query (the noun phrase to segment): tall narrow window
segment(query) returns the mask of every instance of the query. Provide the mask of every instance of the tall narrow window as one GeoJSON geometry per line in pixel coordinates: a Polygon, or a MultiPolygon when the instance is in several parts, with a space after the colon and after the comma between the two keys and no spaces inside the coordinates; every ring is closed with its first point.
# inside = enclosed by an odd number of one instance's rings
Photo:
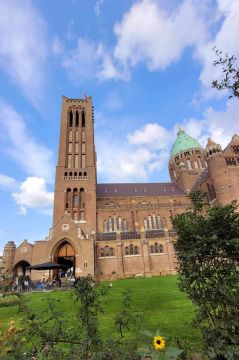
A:
{"type": "Polygon", "coordinates": [[[81,136],[82,142],[85,142],[86,141],[85,132],[86,131],[82,131],[82,135],[81,136]]]}
{"type": "Polygon", "coordinates": [[[85,113],[86,112],[82,111],[82,128],[86,127],[85,126],[85,113]]]}
{"type": "Polygon", "coordinates": [[[86,167],[86,163],[85,154],[82,154],[82,168],[85,168],[86,167]]]}
{"type": "Polygon", "coordinates": [[[160,252],[159,251],[158,243],[155,243],[154,246],[154,252],[156,253],[160,252]]]}
{"type": "Polygon", "coordinates": [[[77,109],[76,114],[76,121],[75,126],[78,127],[79,127],[79,114],[77,109]]]}
{"type": "Polygon", "coordinates": [[[162,244],[160,244],[159,247],[159,253],[163,253],[164,252],[164,248],[162,244]]]}
{"type": "Polygon", "coordinates": [[[115,213],[113,216],[113,231],[117,231],[117,217],[115,213]]]}
{"type": "Polygon", "coordinates": [[[156,216],[154,212],[152,218],[153,225],[153,229],[156,229],[157,227],[156,220],[156,216]]]}
{"type": "Polygon", "coordinates": [[[70,110],[69,115],[69,127],[72,127],[73,125],[73,115],[72,110],[70,110]]]}
{"type": "Polygon", "coordinates": [[[69,130],[69,137],[68,135],[69,142],[72,142],[72,130],[69,130]]]}
{"type": "Polygon", "coordinates": [[[147,230],[148,228],[147,219],[144,219],[144,229],[147,230]]]}
{"type": "Polygon", "coordinates": [[[114,249],[111,247],[109,251],[109,255],[112,256],[114,256],[114,249]]]}
{"type": "Polygon", "coordinates": [[[68,168],[71,168],[72,166],[72,155],[70,154],[68,154],[68,168]]]}
{"type": "Polygon", "coordinates": [[[82,154],[85,154],[85,142],[82,142],[82,154]]]}
{"type": "Polygon", "coordinates": [[[71,153],[72,153],[72,142],[69,142],[68,145],[68,152],[71,153]]]}
{"type": "Polygon", "coordinates": [[[78,168],[79,166],[79,156],[77,153],[75,156],[75,168],[78,168]]]}
{"type": "Polygon", "coordinates": [[[80,188],[80,207],[81,209],[85,206],[82,205],[85,203],[85,193],[84,188],[80,188]]]}
{"type": "Polygon", "coordinates": [[[78,154],[79,152],[79,144],[77,141],[75,144],[75,153],[78,154]]]}
{"type": "Polygon", "coordinates": [[[131,244],[130,243],[129,250],[130,255],[133,255],[134,253],[134,246],[131,244]]]}
{"type": "Polygon", "coordinates": [[[103,257],[104,257],[104,249],[102,247],[100,250],[100,256],[103,257]]]}
{"type": "Polygon", "coordinates": [[[66,196],[66,208],[69,208],[70,207],[71,195],[71,189],[67,189],[66,196]]]}
{"type": "Polygon", "coordinates": [[[73,194],[73,207],[77,207],[78,205],[78,190],[76,189],[74,189],[73,194]]]}
{"type": "Polygon", "coordinates": [[[123,223],[123,228],[122,226],[123,231],[125,231],[126,233],[127,229],[127,222],[124,218],[123,223]]]}
{"type": "Polygon", "coordinates": [[[190,159],[187,159],[188,170],[192,170],[192,165],[190,159]]]}
{"type": "Polygon", "coordinates": [[[129,248],[127,247],[125,247],[125,255],[129,255],[129,248]]]}
{"type": "Polygon", "coordinates": [[[112,232],[113,230],[113,224],[112,217],[109,217],[108,221],[109,227],[109,231],[112,232]]]}
{"type": "Polygon", "coordinates": [[[150,253],[154,253],[154,246],[152,244],[150,247],[150,253]]]}
{"type": "Polygon", "coordinates": [[[121,233],[122,230],[122,219],[120,215],[118,218],[118,228],[121,233]]]}
{"type": "Polygon", "coordinates": [[[75,141],[78,142],[79,140],[79,132],[78,128],[75,132],[75,141]]]}
{"type": "Polygon", "coordinates": [[[105,246],[105,256],[109,256],[109,246],[105,246]]]}
{"type": "Polygon", "coordinates": [[[103,230],[104,232],[108,232],[108,225],[107,227],[108,223],[107,220],[105,220],[103,226],[103,230]]]}

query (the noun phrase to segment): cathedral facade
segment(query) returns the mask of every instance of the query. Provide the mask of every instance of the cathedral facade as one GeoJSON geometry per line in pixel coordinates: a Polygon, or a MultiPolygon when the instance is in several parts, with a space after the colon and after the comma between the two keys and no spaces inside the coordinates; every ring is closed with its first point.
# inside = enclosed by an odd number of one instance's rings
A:
{"type": "MultiPolygon", "coordinates": [[[[172,217],[183,212],[192,205],[188,195],[191,191],[200,190],[206,194],[205,201],[210,204],[217,203],[226,204],[239,199],[239,136],[235,135],[223,151],[220,145],[209,139],[205,150],[199,143],[182,130],[178,132],[169,161],[170,183],[118,183],[98,184],[97,179],[96,154],[94,140],[94,113],[91,96],[80,100],[62,97],[62,107],[58,162],[56,169],[53,218],[53,225],[46,239],[31,244],[25,240],[17,249],[13,241],[9,241],[4,247],[3,262],[7,274],[25,274],[28,266],[51,262],[62,264],[72,269],[76,277],[91,274],[105,279],[115,278],[176,274],[176,260],[174,254],[173,244],[177,236],[171,222],[172,217]]],[[[34,271],[30,274],[33,280],[47,276],[44,271],[34,271]]]]}

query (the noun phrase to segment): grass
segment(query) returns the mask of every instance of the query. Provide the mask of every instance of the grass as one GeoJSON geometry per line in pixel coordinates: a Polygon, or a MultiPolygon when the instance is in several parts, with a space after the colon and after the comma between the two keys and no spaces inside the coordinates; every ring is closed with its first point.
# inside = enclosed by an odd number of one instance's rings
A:
{"type": "MultiPolygon", "coordinates": [[[[177,276],[162,276],[160,277],[119,280],[112,282],[113,286],[103,301],[104,313],[100,318],[100,326],[105,336],[107,337],[115,333],[114,322],[115,314],[120,310],[121,306],[122,292],[126,289],[131,289],[134,308],[134,311],[142,315],[142,324],[141,328],[154,331],[160,328],[161,332],[170,338],[176,337],[191,345],[195,349],[200,348],[201,339],[199,331],[191,325],[194,317],[194,311],[191,302],[186,298],[185,294],[179,291],[177,284],[177,276]]],[[[50,293],[31,293],[26,295],[29,301],[29,305],[34,311],[39,312],[44,311],[46,305],[43,300],[50,296],[59,300],[59,310],[65,313],[67,317],[74,316],[74,309],[69,291],[58,291],[50,293]]],[[[6,307],[0,307],[0,320],[6,325],[7,321],[12,317],[16,319],[20,317],[17,311],[17,306],[10,306],[6,307]]]]}

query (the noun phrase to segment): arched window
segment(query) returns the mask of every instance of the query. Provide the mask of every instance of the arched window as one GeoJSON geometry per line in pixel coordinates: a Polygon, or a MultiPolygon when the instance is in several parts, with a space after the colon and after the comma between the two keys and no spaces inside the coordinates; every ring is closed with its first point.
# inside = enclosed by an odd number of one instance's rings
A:
{"type": "Polygon", "coordinates": [[[71,189],[68,188],[66,194],[66,208],[69,208],[70,207],[71,195],[71,189]]]}
{"type": "Polygon", "coordinates": [[[85,113],[86,112],[82,111],[82,128],[86,127],[85,126],[85,113]]]}
{"type": "MultiPolygon", "coordinates": [[[[80,130],[76,129],[75,134],[75,140],[78,146],[79,136],[79,131],[80,130]]],[[[78,152],[78,151],[77,150],[77,152],[78,152]]]]}
{"type": "Polygon", "coordinates": [[[65,171],[64,176],[67,177],[67,172],[66,173],[65,171]]]}
{"type": "Polygon", "coordinates": [[[104,249],[102,248],[100,248],[100,256],[103,257],[104,257],[104,249]]]}
{"type": "Polygon", "coordinates": [[[78,191],[79,190],[75,189],[73,191],[73,207],[77,207],[78,205],[78,191]]]}
{"type": "Polygon", "coordinates": [[[117,231],[117,217],[115,213],[113,216],[113,231],[117,231]]]}
{"type": "Polygon", "coordinates": [[[150,253],[154,253],[154,245],[151,245],[150,248],[150,253]]]}
{"type": "Polygon", "coordinates": [[[126,218],[125,220],[124,218],[123,222],[122,231],[126,232],[128,230],[126,218]]]}
{"type": "Polygon", "coordinates": [[[130,243],[129,250],[130,255],[134,255],[134,246],[131,244],[130,243]]]}
{"type": "Polygon", "coordinates": [[[77,172],[74,172],[74,177],[77,177],[77,172]]]}
{"type": "Polygon", "coordinates": [[[68,138],[69,142],[72,142],[72,130],[69,130],[68,138]]]}
{"type": "Polygon", "coordinates": [[[103,226],[103,231],[106,232],[108,231],[108,224],[107,220],[105,220],[103,226]]]}
{"type": "Polygon", "coordinates": [[[122,219],[120,215],[118,218],[118,230],[121,231],[122,231],[122,219]]]}
{"type": "Polygon", "coordinates": [[[164,248],[162,244],[160,244],[159,247],[159,253],[163,253],[164,252],[164,248]]]}
{"type": "Polygon", "coordinates": [[[72,177],[72,172],[71,173],[70,171],[69,176],[72,177]]]}
{"type": "Polygon", "coordinates": [[[85,138],[85,132],[83,129],[81,136],[82,143],[83,141],[84,143],[86,139],[85,138]]]}
{"type": "Polygon", "coordinates": [[[148,228],[147,219],[144,219],[144,229],[147,230],[148,228]]]}
{"type": "Polygon", "coordinates": [[[87,172],[84,172],[84,176],[87,176],[87,172]]]}
{"type": "Polygon", "coordinates": [[[192,165],[190,159],[187,159],[188,170],[192,170],[192,165]]]}
{"type": "Polygon", "coordinates": [[[109,217],[108,221],[109,227],[109,231],[112,232],[113,230],[113,224],[112,217],[109,217]]]}
{"type": "Polygon", "coordinates": [[[159,247],[157,241],[154,245],[154,253],[158,253],[159,251],[159,247]]]}
{"type": "Polygon", "coordinates": [[[125,255],[129,255],[129,250],[128,246],[126,247],[125,248],[125,255]]]}
{"type": "Polygon", "coordinates": [[[69,127],[72,127],[73,125],[73,114],[71,109],[69,112],[69,127]]]}
{"type": "Polygon", "coordinates": [[[114,249],[111,247],[109,251],[109,255],[112,256],[114,256],[114,249]]]}
{"type": "Polygon", "coordinates": [[[105,256],[109,256],[109,246],[105,246],[105,256]]]}
{"type": "Polygon", "coordinates": [[[76,121],[75,126],[78,127],[79,127],[79,114],[77,109],[76,114],[76,121]]]}
{"type": "Polygon", "coordinates": [[[82,172],[79,172],[79,176],[81,177],[82,176],[82,172]]]}
{"type": "Polygon", "coordinates": [[[112,218],[111,215],[109,218],[104,221],[104,232],[112,232],[121,231],[125,232],[128,231],[128,226],[127,221],[125,218],[122,222],[122,219],[120,215],[118,218],[116,214],[114,214],[112,218]],[[106,225],[107,223],[107,227],[106,225]]]}
{"type": "Polygon", "coordinates": [[[152,221],[153,229],[157,229],[156,216],[154,212],[152,216],[152,221]]]}

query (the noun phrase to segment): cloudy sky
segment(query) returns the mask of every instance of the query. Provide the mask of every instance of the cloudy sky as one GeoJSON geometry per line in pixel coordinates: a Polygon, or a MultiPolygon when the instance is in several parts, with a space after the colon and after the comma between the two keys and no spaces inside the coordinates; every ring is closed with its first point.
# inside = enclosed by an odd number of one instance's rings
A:
{"type": "Polygon", "coordinates": [[[80,98],[85,94],[93,97],[95,112],[95,127],[98,164],[98,182],[127,182],[168,181],[167,162],[178,127],[182,127],[204,146],[208,136],[225,146],[233,134],[239,131],[239,101],[234,99],[228,100],[228,94],[211,89],[212,80],[220,77],[220,71],[212,66],[215,55],[212,50],[214,46],[239,58],[239,0],[79,0],[0,0],[0,205],[0,252],[6,240],[14,240],[18,245],[26,238],[30,241],[42,239],[46,236],[51,225],[55,167],[57,158],[61,96],[80,98]]]}

